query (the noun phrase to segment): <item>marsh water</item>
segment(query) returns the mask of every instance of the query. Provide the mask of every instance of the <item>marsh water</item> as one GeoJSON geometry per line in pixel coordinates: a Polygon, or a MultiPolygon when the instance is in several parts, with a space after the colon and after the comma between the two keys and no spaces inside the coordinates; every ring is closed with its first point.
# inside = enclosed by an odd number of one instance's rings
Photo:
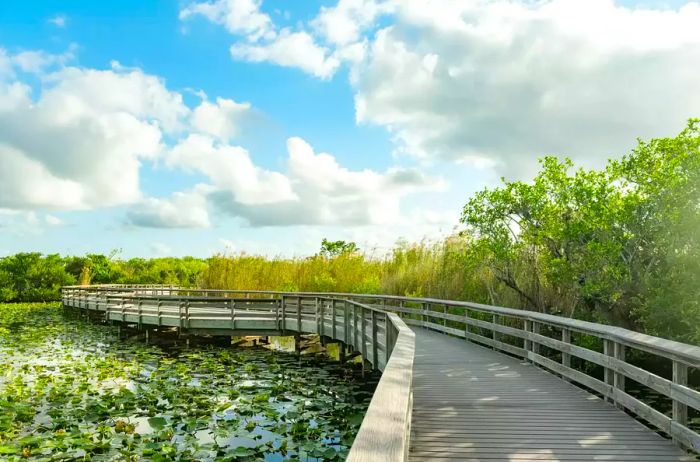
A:
{"type": "Polygon", "coordinates": [[[367,408],[379,375],[363,373],[359,366],[339,363],[317,354],[303,355],[273,351],[259,347],[242,347],[201,344],[189,347],[170,341],[147,345],[142,337],[121,339],[115,327],[65,317],[58,304],[42,305],[0,305],[0,459],[7,460],[194,460],[329,461],[345,459],[367,408]]]}

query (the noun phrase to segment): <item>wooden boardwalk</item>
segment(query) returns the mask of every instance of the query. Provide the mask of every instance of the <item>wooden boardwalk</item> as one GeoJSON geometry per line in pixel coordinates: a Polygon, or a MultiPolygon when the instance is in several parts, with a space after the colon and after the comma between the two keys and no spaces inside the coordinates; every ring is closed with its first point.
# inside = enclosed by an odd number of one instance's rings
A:
{"type": "Polygon", "coordinates": [[[700,450],[700,435],[688,424],[694,412],[700,412],[700,391],[689,383],[689,374],[700,369],[700,348],[619,328],[540,313],[459,301],[377,295],[183,289],[159,286],[64,286],[63,303],[68,309],[90,311],[92,316],[145,330],[176,329],[180,335],[290,335],[316,333],[330,341],[339,341],[359,352],[370,366],[384,372],[348,456],[348,462],[464,461],[619,461],[660,462],[696,460],[681,448],[700,450]],[[655,355],[669,366],[671,374],[663,377],[625,360],[628,351],[655,355]],[[626,379],[637,382],[667,398],[673,411],[639,400],[626,392],[626,379]],[[572,359],[603,369],[603,377],[596,377],[572,366],[572,359]],[[581,342],[580,335],[596,337],[603,351],[581,342]],[[584,385],[615,405],[596,397],[575,385],[584,385]],[[650,427],[674,438],[671,442],[650,427]],[[648,428],[630,415],[649,423],[648,428]]]}
{"type": "Polygon", "coordinates": [[[677,446],[610,404],[533,365],[463,340],[415,326],[416,350],[414,366],[414,398],[409,461],[416,461],[583,461],[621,461],[658,462],[695,460],[677,446]]]}

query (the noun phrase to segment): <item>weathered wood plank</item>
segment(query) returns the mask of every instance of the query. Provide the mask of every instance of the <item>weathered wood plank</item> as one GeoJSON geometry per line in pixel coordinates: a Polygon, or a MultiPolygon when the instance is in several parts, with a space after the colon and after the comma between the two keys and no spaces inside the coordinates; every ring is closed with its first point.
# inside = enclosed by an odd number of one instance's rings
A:
{"type": "MultiPolygon", "coordinates": [[[[681,461],[690,459],[672,441],[665,439],[614,407],[563,380],[532,365],[479,346],[423,329],[416,329],[416,357],[414,367],[414,404],[410,461],[456,460],[493,461],[528,461],[532,460],[567,461],[613,460],[642,461],[681,461]]],[[[591,380],[585,384],[603,389],[609,385],[530,351],[527,358],[548,367],[556,364],[556,373],[564,372],[576,379],[591,380]]],[[[624,401],[624,396],[616,394],[614,399],[624,401]]],[[[603,390],[612,393],[611,386],[603,390]]],[[[430,328],[444,327],[436,324],[430,328]]]]}

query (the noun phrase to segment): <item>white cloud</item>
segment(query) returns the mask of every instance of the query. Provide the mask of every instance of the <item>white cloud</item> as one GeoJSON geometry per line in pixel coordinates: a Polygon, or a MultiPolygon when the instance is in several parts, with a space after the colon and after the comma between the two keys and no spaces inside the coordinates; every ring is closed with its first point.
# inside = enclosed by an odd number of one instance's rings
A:
{"type": "Polygon", "coordinates": [[[361,39],[362,34],[367,29],[373,26],[379,16],[393,11],[395,6],[393,2],[389,1],[363,0],[339,0],[335,6],[331,7],[322,6],[317,17],[311,21],[312,27],[328,42],[338,45],[345,45],[356,42],[361,39]]]}
{"type": "Polygon", "coordinates": [[[611,0],[556,0],[540,2],[434,0],[428,9],[422,0],[406,0],[397,4],[395,24],[382,29],[371,43],[366,62],[355,70],[357,121],[385,126],[397,140],[398,151],[420,157],[496,164],[501,171],[515,175],[528,174],[536,156],[550,153],[570,155],[593,164],[627,150],[636,138],[672,134],[682,127],[686,118],[700,114],[700,10],[698,3],[690,3],[678,10],[647,10],[618,6],[611,0]]]}
{"type": "Polygon", "coordinates": [[[192,116],[192,127],[201,133],[213,136],[223,140],[226,140],[238,135],[240,130],[240,125],[245,116],[249,113],[250,107],[250,103],[238,103],[230,99],[217,98],[215,103],[204,100],[195,109],[192,116]]]}
{"type": "Polygon", "coordinates": [[[66,26],[68,18],[64,15],[62,14],[58,14],[48,19],[47,22],[59,28],[63,28],[66,26]]]}
{"type": "Polygon", "coordinates": [[[197,134],[192,134],[180,142],[168,153],[167,160],[168,165],[190,171],[194,171],[206,175],[217,189],[231,193],[237,202],[248,205],[255,205],[296,199],[289,181],[284,175],[257,167],[252,161],[248,152],[244,148],[216,142],[210,137],[197,134]]]}
{"type": "Polygon", "coordinates": [[[68,67],[43,75],[41,93],[33,100],[30,87],[19,80],[0,84],[0,155],[3,167],[0,171],[0,207],[23,209],[38,207],[72,209],[84,209],[130,203],[140,200],[139,173],[141,161],[156,157],[162,149],[161,140],[162,132],[175,133],[188,123],[189,109],[183,104],[181,95],[168,91],[161,80],[137,70],[99,70],[68,67]]]}
{"type": "Polygon", "coordinates": [[[284,29],[275,37],[256,42],[253,36],[230,47],[234,58],[298,68],[319,78],[331,78],[343,63],[350,67],[350,80],[354,89],[357,122],[385,126],[395,141],[397,154],[467,163],[476,168],[496,168],[502,173],[527,177],[536,166],[535,158],[545,154],[565,154],[594,166],[629,149],[637,137],[664,136],[678,131],[688,117],[700,115],[700,6],[695,0],[675,9],[620,5],[613,0],[474,0],[339,0],[334,5],[321,7],[317,17],[292,29],[284,29]]]}
{"type": "Polygon", "coordinates": [[[255,41],[261,38],[273,38],[275,34],[273,22],[268,15],[260,11],[262,0],[217,0],[208,2],[196,2],[192,3],[180,11],[179,18],[184,20],[196,15],[200,15],[214,23],[222,25],[232,34],[243,35],[247,36],[250,40],[255,41]]]}
{"type": "Polygon", "coordinates": [[[62,226],[65,224],[60,218],[49,214],[44,214],[33,211],[23,211],[0,208],[0,230],[22,237],[29,235],[39,235],[45,232],[47,229],[62,226]]]}
{"type": "Polygon", "coordinates": [[[148,198],[131,208],[127,214],[127,221],[135,226],[155,228],[208,228],[210,224],[206,198],[208,187],[200,185],[189,191],[175,193],[168,199],[148,198]]]}
{"type": "Polygon", "coordinates": [[[42,50],[29,50],[18,53],[12,56],[11,60],[13,65],[23,72],[38,74],[42,73],[48,68],[55,66],[64,66],[75,58],[75,50],[78,48],[72,44],[65,53],[59,54],[54,54],[48,53],[42,50]]]}
{"type": "MultiPolygon", "coordinates": [[[[230,53],[234,59],[252,62],[269,62],[280,66],[298,68],[319,78],[326,79],[331,77],[340,65],[340,60],[330,49],[318,44],[313,35],[303,30],[294,31],[288,28],[279,29],[267,14],[260,11],[262,0],[219,0],[210,2],[195,2],[182,9],[180,13],[180,19],[185,20],[196,15],[201,15],[213,23],[223,25],[230,33],[242,37],[230,47],[230,53]]],[[[326,24],[338,15],[329,11],[327,15],[330,19],[319,20],[318,27],[326,29],[326,24]]]]}
{"type": "Polygon", "coordinates": [[[404,196],[421,190],[442,188],[443,182],[427,177],[417,170],[405,169],[391,169],[383,173],[370,170],[352,171],[340,165],[334,157],[326,153],[315,153],[310,145],[301,138],[290,138],[287,143],[288,157],[288,171],[285,178],[293,188],[293,199],[271,201],[255,204],[243,203],[230,193],[222,190],[211,193],[210,197],[218,209],[232,215],[244,218],[253,226],[330,225],[360,226],[370,224],[390,224],[398,222],[402,219],[400,204],[404,196]]]}
{"type": "Polygon", "coordinates": [[[273,40],[260,44],[238,43],[233,44],[230,50],[233,57],[237,59],[253,62],[270,62],[285,67],[295,67],[322,79],[330,78],[341,64],[337,57],[331,54],[330,50],[317,44],[309,33],[302,31],[292,32],[288,29],[283,29],[273,40]]]}

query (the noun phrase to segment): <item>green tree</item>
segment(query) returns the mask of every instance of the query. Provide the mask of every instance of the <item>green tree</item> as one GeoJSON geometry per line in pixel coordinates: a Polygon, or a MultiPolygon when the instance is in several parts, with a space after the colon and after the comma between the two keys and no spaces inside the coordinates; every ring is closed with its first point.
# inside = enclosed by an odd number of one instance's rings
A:
{"type": "Polygon", "coordinates": [[[618,161],[612,161],[602,170],[573,169],[572,161],[547,157],[543,159],[541,171],[532,182],[504,182],[501,187],[485,190],[475,195],[463,209],[462,220],[477,246],[483,249],[483,263],[501,285],[517,295],[521,307],[535,310],[594,318],[629,327],[645,327],[651,331],[667,323],[662,331],[669,332],[683,323],[685,336],[697,335],[697,300],[698,234],[700,194],[700,136],[697,120],[691,120],[687,128],[676,137],[640,141],[636,149],[618,161]]]}
{"type": "Polygon", "coordinates": [[[343,240],[334,241],[330,241],[325,238],[323,238],[321,245],[321,249],[318,255],[328,258],[332,258],[338,256],[342,254],[350,254],[354,253],[359,252],[359,248],[357,247],[356,243],[352,242],[347,242],[343,240]]]}

